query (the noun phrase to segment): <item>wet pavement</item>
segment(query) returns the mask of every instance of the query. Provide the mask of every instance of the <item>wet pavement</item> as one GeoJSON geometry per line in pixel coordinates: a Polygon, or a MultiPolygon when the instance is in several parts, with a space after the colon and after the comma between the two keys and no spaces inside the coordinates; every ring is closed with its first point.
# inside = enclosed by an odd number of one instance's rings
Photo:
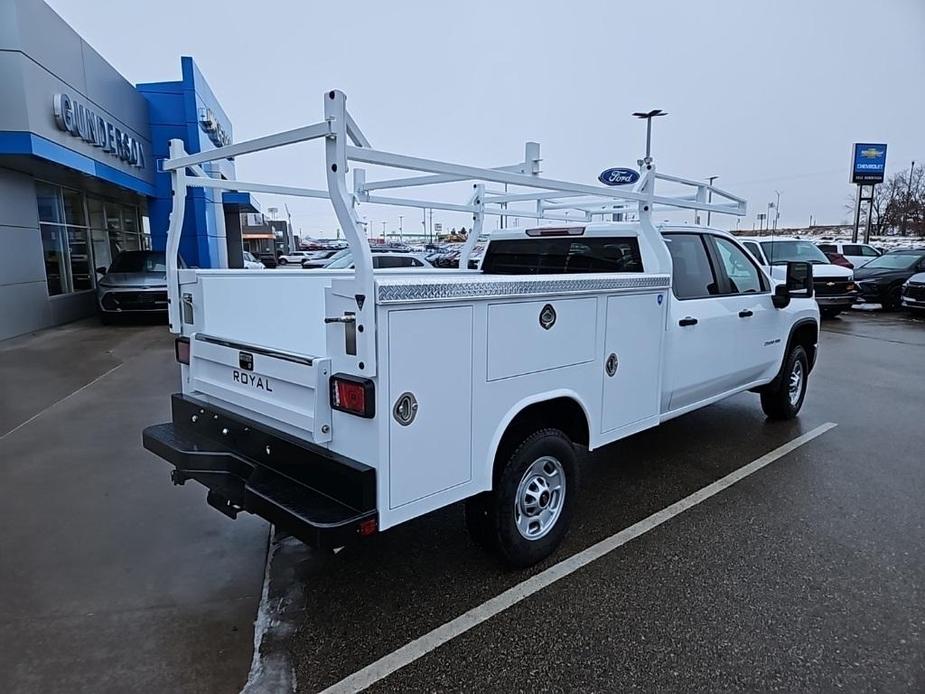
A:
{"type": "Polygon", "coordinates": [[[783,424],[764,421],[756,396],[746,393],[594,452],[585,458],[580,501],[567,540],[552,559],[526,573],[505,571],[466,537],[461,504],[420,518],[331,557],[288,544],[278,550],[273,569],[286,579],[270,586],[272,596],[300,587],[297,607],[284,612],[295,635],[278,642],[274,657],[286,642],[300,692],[321,690],[544,569],[627,527],[827,421],[839,426],[712,498],[483,623],[373,685],[370,691],[925,691],[925,427],[925,322],[899,314],[848,315],[824,323],[820,356],[800,418],[783,424]]]}
{"type": "Polygon", "coordinates": [[[251,516],[232,522],[205,504],[205,490],[193,484],[175,488],[169,481],[169,466],[141,448],[142,427],[169,419],[169,394],[179,387],[172,340],[163,325],[102,326],[88,320],[0,343],[0,468],[3,474],[0,529],[0,690],[6,694],[32,692],[238,692],[247,679],[253,646],[253,622],[262,588],[267,538],[267,524],[251,516]]]}

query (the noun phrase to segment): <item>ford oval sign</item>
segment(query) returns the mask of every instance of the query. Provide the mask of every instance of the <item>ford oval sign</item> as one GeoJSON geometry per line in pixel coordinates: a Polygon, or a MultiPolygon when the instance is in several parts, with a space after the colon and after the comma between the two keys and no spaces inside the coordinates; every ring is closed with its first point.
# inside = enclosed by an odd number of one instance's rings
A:
{"type": "Polygon", "coordinates": [[[639,174],[636,170],[627,168],[609,168],[602,172],[598,177],[599,181],[609,186],[613,186],[624,185],[634,183],[639,179],[639,174]]]}

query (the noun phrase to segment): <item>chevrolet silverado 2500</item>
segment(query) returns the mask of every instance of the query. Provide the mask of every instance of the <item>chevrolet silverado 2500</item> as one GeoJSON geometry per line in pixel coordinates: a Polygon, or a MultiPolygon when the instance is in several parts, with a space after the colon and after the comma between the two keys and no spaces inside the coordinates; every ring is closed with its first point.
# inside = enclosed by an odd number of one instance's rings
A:
{"type": "Polygon", "coordinates": [[[785,419],[798,415],[816,356],[819,315],[810,264],[792,262],[780,280],[761,267],[734,237],[717,229],[653,223],[653,211],[695,210],[744,215],[744,200],[705,183],[660,174],[650,158],[642,160],[636,185],[607,188],[540,176],[538,144],[528,142],[523,162],[489,170],[375,150],[347,111],[342,92],[325,93],[324,122],[192,155],[176,140],[162,166],[173,177],[174,205],[167,242],[169,313],[181,375],[181,391],[172,397],[172,421],[145,429],[144,446],[173,464],[173,482],[197,481],[208,488],[207,502],[233,518],[241,510],[258,514],[311,544],[334,548],[465,499],[467,525],[474,538],[513,566],[528,566],[551,554],[565,533],[576,503],[576,447],[596,448],[743,391],[755,391],[768,418],[785,419]],[[187,190],[194,187],[282,194],[330,199],[355,260],[354,270],[249,270],[179,268],[176,261],[187,190]],[[474,224],[457,269],[375,270],[356,210],[364,202],[471,213],[474,224]],[[324,141],[326,190],[211,178],[201,164],[313,139],[324,141]],[[465,202],[388,196],[380,191],[452,184],[472,182],[472,194],[465,202]],[[488,216],[535,220],[491,233],[479,269],[469,269],[469,257],[488,216]],[[355,168],[351,187],[346,176],[352,162],[416,173],[367,182],[364,169],[355,168]],[[299,320],[280,321],[260,308],[285,295],[300,313],[299,320]],[[660,181],[694,192],[673,197],[656,190],[660,181]],[[630,222],[603,221],[619,213],[636,218],[630,222]]]}

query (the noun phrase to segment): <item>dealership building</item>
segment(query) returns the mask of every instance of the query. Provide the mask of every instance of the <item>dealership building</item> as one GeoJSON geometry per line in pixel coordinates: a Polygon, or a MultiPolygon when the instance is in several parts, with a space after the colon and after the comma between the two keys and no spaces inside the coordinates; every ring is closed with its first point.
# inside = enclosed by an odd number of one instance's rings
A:
{"type": "MultiPolygon", "coordinates": [[[[192,58],[179,58],[179,80],[131,85],[42,0],[0,0],[0,340],[94,314],[97,268],[106,267],[121,250],[164,249],[171,202],[170,176],[158,171],[158,161],[166,157],[169,139],[182,138],[188,153],[204,151],[232,142],[232,123],[192,58]]],[[[187,264],[202,267],[241,266],[241,213],[259,211],[249,194],[198,189],[189,193],[180,253],[187,264]]],[[[225,160],[206,167],[211,175],[233,178],[234,161],[225,160]]]]}

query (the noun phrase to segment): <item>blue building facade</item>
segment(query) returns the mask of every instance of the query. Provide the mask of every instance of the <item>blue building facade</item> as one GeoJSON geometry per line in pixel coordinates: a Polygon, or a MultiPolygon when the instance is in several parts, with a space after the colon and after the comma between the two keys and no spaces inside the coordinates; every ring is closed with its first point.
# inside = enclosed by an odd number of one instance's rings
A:
{"type": "MultiPolygon", "coordinates": [[[[0,178],[0,339],[91,315],[95,311],[98,268],[107,267],[120,252],[147,248],[164,249],[171,205],[170,175],[159,172],[158,161],[168,156],[168,140],[181,138],[188,153],[203,152],[233,141],[232,122],[192,57],[181,57],[178,80],[132,85],[42,0],[0,0],[0,178]]],[[[250,194],[193,189],[188,194],[180,252],[188,265],[203,267],[241,266],[240,212],[258,212],[250,194]]],[[[206,167],[211,175],[232,178],[235,162],[223,160],[206,167]]]]}
{"type": "MultiPolygon", "coordinates": [[[[190,154],[208,151],[232,142],[233,131],[231,122],[199,68],[191,57],[181,57],[181,79],[177,81],[138,84],[137,89],[149,102],[150,131],[154,157],[161,160],[168,157],[169,139],[181,139],[190,154]]],[[[223,194],[220,190],[192,189],[188,195],[180,253],[188,264],[204,267],[226,266],[228,258],[228,241],[225,221],[229,212],[258,211],[249,196],[223,194]]],[[[166,234],[172,203],[170,177],[165,172],[155,172],[155,194],[148,202],[152,244],[155,249],[164,249],[166,234]]],[[[229,160],[207,163],[203,168],[210,175],[223,178],[234,178],[234,162],[229,160]]]]}

